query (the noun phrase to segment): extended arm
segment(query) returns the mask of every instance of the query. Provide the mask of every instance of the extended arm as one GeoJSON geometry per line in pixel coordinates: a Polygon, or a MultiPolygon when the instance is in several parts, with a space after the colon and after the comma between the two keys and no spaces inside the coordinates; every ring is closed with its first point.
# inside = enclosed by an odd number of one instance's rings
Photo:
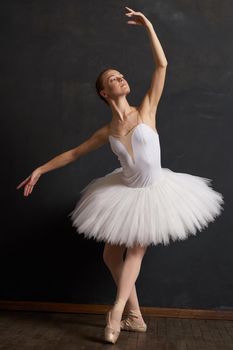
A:
{"type": "Polygon", "coordinates": [[[100,147],[108,142],[109,126],[108,124],[94,132],[91,137],[78,146],[55,157],[46,163],[42,165],[37,168],[24,180],[15,188],[18,189],[24,186],[24,196],[28,196],[32,191],[35,185],[38,181],[41,175],[46,173],[50,171],[64,166],[74,161],[78,158],[87,153],[100,147]]]}
{"type": "Polygon", "coordinates": [[[41,174],[43,174],[50,171],[64,166],[72,162],[73,162],[82,156],[92,151],[97,149],[103,145],[108,142],[108,125],[105,125],[105,126],[99,129],[92,134],[91,137],[86,140],[81,144],[78,146],[55,157],[48,162],[39,167],[41,174]]]}

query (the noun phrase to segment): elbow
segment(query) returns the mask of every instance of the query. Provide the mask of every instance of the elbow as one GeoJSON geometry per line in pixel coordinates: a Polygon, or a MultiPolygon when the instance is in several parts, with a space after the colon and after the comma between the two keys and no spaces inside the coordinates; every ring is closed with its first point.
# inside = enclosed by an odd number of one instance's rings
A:
{"type": "Polygon", "coordinates": [[[166,68],[168,64],[168,63],[169,62],[165,61],[161,63],[160,62],[159,67],[164,68],[166,68]]]}
{"type": "Polygon", "coordinates": [[[156,68],[166,68],[168,64],[168,60],[167,62],[166,58],[159,60],[156,62],[156,68]]]}
{"type": "Polygon", "coordinates": [[[155,72],[157,69],[166,70],[168,64],[166,63],[162,63],[164,64],[157,64],[155,67],[155,72]]]}
{"type": "Polygon", "coordinates": [[[71,163],[77,160],[78,157],[80,156],[78,147],[75,148],[71,150],[70,151],[69,158],[69,162],[71,163]]]}

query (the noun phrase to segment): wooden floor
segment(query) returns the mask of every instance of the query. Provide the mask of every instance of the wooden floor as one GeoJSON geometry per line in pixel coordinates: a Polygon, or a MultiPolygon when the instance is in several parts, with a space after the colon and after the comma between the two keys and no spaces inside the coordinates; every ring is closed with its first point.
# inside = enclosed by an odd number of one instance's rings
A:
{"type": "Polygon", "coordinates": [[[144,333],[121,331],[117,343],[113,345],[105,342],[103,336],[103,332],[105,324],[105,315],[58,313],[15,311],[5,311],[0,311],[0,349],[19,350],[27,349],[50,350],[85,350],[110,349],[139,350],[176,350],[233,350],[233,321],[219,320],[208,320],[154,317],[150,316],[144,316],[144,319],[148,326],[148,331],[144,333]]]}

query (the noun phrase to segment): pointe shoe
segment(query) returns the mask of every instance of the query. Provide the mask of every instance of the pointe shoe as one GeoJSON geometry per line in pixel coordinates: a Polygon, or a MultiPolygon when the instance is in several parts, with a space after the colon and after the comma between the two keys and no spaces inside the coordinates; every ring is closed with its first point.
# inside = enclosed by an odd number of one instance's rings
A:
{"type": "Polygon", "coordinates": [[[122,320],[120,326],[122,331],[123,330],[141,332],[145,332],[147,331],[147,327],[146,323],[142,324],[139,324],[136,320],[138,317],[138,313],[134,311],[130,310],[128,314],[128,317],[122,320]]]}
{"type": "Polygon", "coordinates": [[[112,327],[110,317],[111,313],[111,309],[107,312],[106,319],[107,324],[104,330],[105,341],[115,344],[119,336],[120,332],[120,327],[119,329],[115,329],[112,327]]]}

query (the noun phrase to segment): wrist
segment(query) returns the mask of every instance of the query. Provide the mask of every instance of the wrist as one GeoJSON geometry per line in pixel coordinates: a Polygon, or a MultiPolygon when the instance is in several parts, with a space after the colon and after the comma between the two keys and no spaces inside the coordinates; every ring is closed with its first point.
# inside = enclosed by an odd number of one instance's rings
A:
{"type": "Polygon", "coordinates": [[[146,29],[150,29],[149,30],[153,28],[153,24],[148,20],[146,20],[145,25],[146,29]]]}
{"type": "Polygon", "coordinates": [[[41,166],[37,168],[36,171],[39,175],[43,175],[46,171],[43,167],[44,166],[41,166]]]}

